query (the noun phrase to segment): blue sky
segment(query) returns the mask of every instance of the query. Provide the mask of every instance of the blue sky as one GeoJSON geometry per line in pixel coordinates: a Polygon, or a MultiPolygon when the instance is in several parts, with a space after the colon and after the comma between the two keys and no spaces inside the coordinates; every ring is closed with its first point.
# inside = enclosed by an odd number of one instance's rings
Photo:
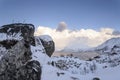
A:
{"type": "Polygon", "coordinates": [[[35,25],[36,26],[45,26],[53,28],[55,28],[57,27],[59,22],[63,21],[67,24],[69,29],[83,29],[81,28],[88,29],[94,29],[99,30],[100,28],[107,27],[119,30],[120,24],[120,0],[0,0],[0,26],[14,22],[22,22],[31,23],[35,25]]]}

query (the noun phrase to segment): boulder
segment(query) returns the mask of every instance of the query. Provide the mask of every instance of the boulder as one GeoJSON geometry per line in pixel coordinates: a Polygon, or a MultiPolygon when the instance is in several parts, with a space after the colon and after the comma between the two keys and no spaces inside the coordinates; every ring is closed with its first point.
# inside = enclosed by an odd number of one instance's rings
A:
{"type": "Polygon", "coordinates": [[[0,38],[1,36],[0,41],[0,80],[40,80],[41,72],[41,67],[39,61],[32,60],[32,55],[33,53],[31,51],[30,45],[32,45],[34,41],[31,40],[31,38],[34,39],[34,26],[31,24],[24,24],[18,23],[20,24],[15,24],[5,25],[0,28],[0,38]]]}
{"type": "MultiPolygon", "coordinates": [[[[40,63],[37,61],[30,61],[31,59],[31,53],[32,55],[30,48],[31,47],[27,47],[25,46],[26,42],[25,44],[24,40],[20,40],[22,41],[18,41],[14,46],[13,45],[11,49],[8,49],[4,50],[4,53],[0,55],[2,55],[3,56],[0,61],[0,80],[40,80],[41,70],[40,63]]],[[[0,52],[3,52],[1,48],[1,51],[0,52]]],[[[0,47],[2,48],[4,47],[0,47]]]]}
{"type": "Polygon", "coordinates": [[[51,37],[48,35],[43,35],[35,37],[37,39],[41,41],[42,45],[43,45],[47,55],[48,55],[50,58],[53,53],[55,49],[55,44],[51,37]]]}
{"type": "Polygon", "coordinates": [[[0,41],[7,40],[22,40],[23,39],[27,42],[33,44],[34,40],[34,33],[35,29],[34,25],[30,24],[14,23],[16,24],[12,24],[4,25],[1,27],[0,28],[0,38],[1,36],[0,41]]]}
{"type": "Polygon", "coordinates": [[[41,66],[41,62],[44,62],[40,60],[43,58],[39,59],[41,56],[41,54],[44,54],[46,57],[51,56],[54,51],[54,43],[50,36],[46,36],[34,37],[34,29],[35,31],[34,25],[30,24],[16,23],[15,24],[11,24],[5,25],[1,27],[0,28],[0,80],[41,80],[41,72],[42,74],[41,66]]]}

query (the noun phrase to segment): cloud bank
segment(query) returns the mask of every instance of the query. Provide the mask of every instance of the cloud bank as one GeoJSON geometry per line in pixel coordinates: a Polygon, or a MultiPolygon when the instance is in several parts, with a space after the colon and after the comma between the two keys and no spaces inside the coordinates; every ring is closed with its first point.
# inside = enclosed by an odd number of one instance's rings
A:
{"type": "Polygon", "coordinates": [[[117,35],[115,35],[116,31],[114,29],[108,28],[102,28],[98,31],[91,29],[85,29],[75,30],[71,30],[67,29],[66,23],[65,26],[63,22],[62,22],[63,24],[61,28],[59,25],[57,29],[53,29],[48,27],[40,26],[38,27],[35,33],[36,36],[43,35],[50,35],[53,39],[55,43],[56,47],[56,50],[60,50],[66,48],[70,48],[74,49],[72,48],[81,49],[85,49],[90,47],[94,47],[99,45],[105,41],[111,38],[116,37],[120,37],[120,33],[119,35],[117,31],[117,35]]]}

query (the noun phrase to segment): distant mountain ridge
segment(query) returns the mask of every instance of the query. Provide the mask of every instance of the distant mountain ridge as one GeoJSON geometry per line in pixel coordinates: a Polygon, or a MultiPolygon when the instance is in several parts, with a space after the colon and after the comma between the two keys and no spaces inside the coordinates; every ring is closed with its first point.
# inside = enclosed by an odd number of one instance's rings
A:
{"type": "Polygon", "coordinates": [[[94,48],[95,51],[102,52],[102,53],[107,52],[119,52],[120,48],[120,37],[116,37],[118,38],[112,38],[106,41],[102,44],[97,47],[94,48]]]}
{"type": "Polygon", "coordinates": [[[89,48],[84,48],[83,49],[81,48],[76,47],[78,48],[75,47],[75,48],[66,47],[59,52],[79,52],[77,53],[82,52],[96,51],[102,51],[102,50],[106,51],[110,50],[115,47],[120,47],[120,37],[116,37],[118,38],[113,38],[109,39],[103,43],[101,44],[96,47],[91,48],[87,47],[89,48]]]}
{"type": "MultiPolygon", "coordinates": [[[[115,77],[113,78],[119,77],[115,80],[119,80],[120,78],[118,75],[114,74],[114,70],[116,74],[117,73],[120,73],[118,70],[120,69],[120,39],[119,37],[117,38],[112,38],[106,41],[102,44],[97,47],[91,49],[93,50],[90,51],[89,49],[88,52],[98,52],[97,53],[98,55],[94,57],[94,56],[89,58],[88,60],[84,60],[80,59],[77,57],[69,56],[53,57],[52,60],[48,63],[50,64],[54,67],[56,67],[61,70],[67,71],[73,74],[77,74],[81,75],[92,74],[96,75],[96,73],[98,74],[100,73],[101,75],[97,77],[100,79],[93,79],[95,78],[91,79],[91,80],[105,80],[112,79],[109,77],[115,77]],[[105,76],[108,75],[109,75],[112,74],[111,76],[107,77],[105,76]],[[116,71],[115,68],[118,68],[116,71]],[[107,79],[102,79],[102,78],[106,78],[107,79]],[[102,73],[106,72],[105,73],[105,74],[102,73]],[[109,71],[106,71],[107,70],[109,71]],[[104,77],[101,77],[102,76],[104,77]]],[[[90,80],[90,79],[85,79],[85,78],[82,80],[90,80]]],[[[81,80],[81,78],[79,79],[75,79],[77,80],[81,80]]],[[[86,50],[85,53],[87,52],[86,50]]]]}

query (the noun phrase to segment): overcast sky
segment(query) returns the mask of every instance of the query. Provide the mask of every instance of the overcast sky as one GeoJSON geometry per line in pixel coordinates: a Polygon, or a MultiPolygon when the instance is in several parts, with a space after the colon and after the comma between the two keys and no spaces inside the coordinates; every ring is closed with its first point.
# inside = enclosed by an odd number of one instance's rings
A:
{"type": "Polygon", "coordinates": [[[0,0],[0,26],[6,24],[16,22],[22,22],[31,23],[35,25],[36,27],[39,26],[46,26],[51,28],[55,28],[57,27],[59,22],[65,22],[67,25],[69,29],[82,29],[80,28],[89,29],[94,29],[99,30],[100,28],[107,27],[119,30],[120,24],[120,0],[0,0]]]}

